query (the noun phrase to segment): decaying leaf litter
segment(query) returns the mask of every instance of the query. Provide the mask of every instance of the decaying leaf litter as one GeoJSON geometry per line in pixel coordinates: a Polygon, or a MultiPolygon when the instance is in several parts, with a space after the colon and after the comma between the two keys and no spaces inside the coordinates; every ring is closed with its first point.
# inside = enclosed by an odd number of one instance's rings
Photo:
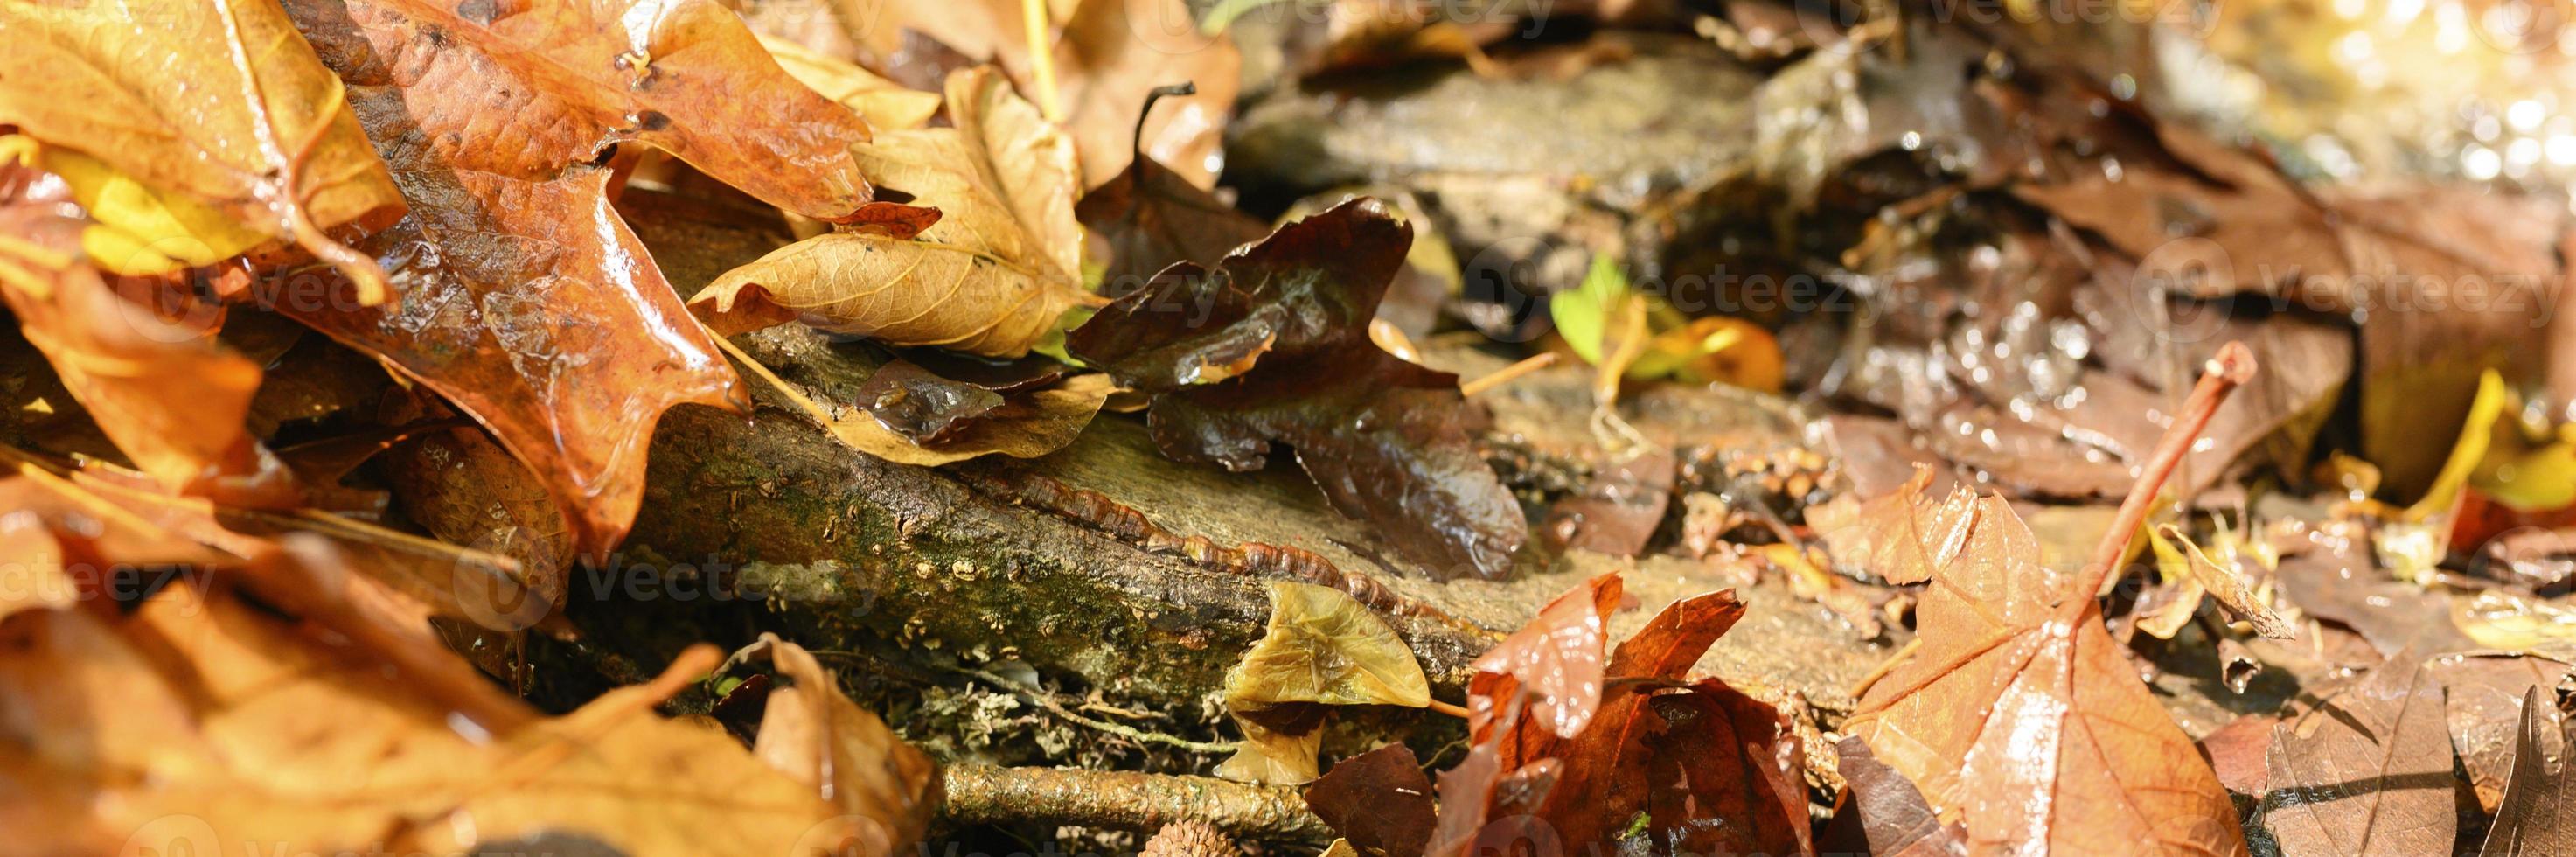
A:
{"type": "Polygon", "coordinates": [[[2576,331],[2554,313],[2575,239],[2565,11],[2476,2],[2434,15],[2279,0],[2101,21],[2018,7],[1566,4],[1445,9],[1375,0],[572,4],[226,0],[203,4],[0,5],[0,292],[11,314],[0,531],[16,581],[0,599],[0,826],[35,853],[197,849],[882,854],[924,845],[1195,854],[1746,853],[2559,853],[2576,834],[2565,787],[2576,623],[2576,331]]]}

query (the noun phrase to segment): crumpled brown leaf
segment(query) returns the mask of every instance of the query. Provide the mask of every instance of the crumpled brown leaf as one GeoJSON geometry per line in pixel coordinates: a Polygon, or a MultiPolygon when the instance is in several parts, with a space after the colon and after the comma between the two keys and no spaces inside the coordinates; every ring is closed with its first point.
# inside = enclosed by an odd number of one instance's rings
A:
{"type": "Polygon", "coordinates": [[[842,693],[833,674],[802,647],[765,632],[754,648],[766,655],[789,682],[770,691],[752,752],[765,763],[831,803],[849,817],[866,820],[859,833],[870,853],[888,853],[925,835],[941,798],[937,764],[921,751],[901,741],[878,716],[859,707],[842,693]]]}
{"type": "Polygon", "coordinates": [[[385,261],[407,294],[398,305],[358,308],[332,290],[267,289],[263,302],[415,377],[482,423],[547,482],[585,552],[601,551],[624,536],[640,500],[646,442],[662,411],[683,402],[723,405],[738,400],[737,381],[608,202],[602,150],[615,142],[648,143],[772,204],[818,219],[843,219],[868,200],[870,188],[847,148],[868,133],[856,114],[815,94],[782,73],[736,16],[710,0],[632,6],[627,2],[440,5],[416,0],[292,1],[287,12],[349,89],[349,100],[414,207],[408,218],[362,246],[385,261]]]}
{"type": "MultiPolygon", "coordinates": [[[[2547,693],[2572,670],[2570,662],[2534,655],[2502,653],[2461,653],[2433,657],[2426,665],[2444,689],[2445,718],[2453,747],[2483,809],[2497,810],[2514,764],[2524,692],[2538,687],[2547,693]]],[[[2565,751],[2559,743],[2559,726],[2566,718],[2555,706],[2543,705],[2539,749],[2554,758],[2565,751]]]]}
{"type": "Polygon", "coordinates": [[[2453,751],[2443,719],[2442,691],[2420,656],[2408,649],[2390,658],[2317,708],[2275,726],[2274,739],[2267,755],[2270,792],[2265,797],[2265,823],[2285,855],[2392,855],[2438,853],[2450,848],[2457,834],[2453,808],[2453,751]]]}
{"type": "MultiPolygon", "coordinates": [[[[1214,184],[1223,129],[1237,94],[1241,57],[1230,37],[1201,35],[1187,3],[1171,0],[1051,0],[1047,22],[1057,28],[1052,50],[1060,118],[1080,149],[1081,178],[1085,187],[1104,183],[1125,170],[1135,149],[1169,165],[1183,178],[1203,188],[1214,184]],[[1142,108],[1154,87],[1193,82],[1198,93],[1144,119],[1141,142],[1137,136],[1142,108]]],[[[907,54],[904,31],[915,31],[965,55],[998,63],[1032,100],[1045,104],[1032,70],[1022,8],[1019,0],[893,0],[869,5],[864,20],[845,21],[865,52],[880,61],[907,54]]]]}
{"type": "Polygon", "coordinates": [[[1250,782],[1293,784],[1311,781],[1318,775],[1316,752],[1324,706],[1363,705],[1428,706],[1430,699],[1427,680],[1410,647],[1370,609],[1340,589],[1290,581],[1271,581],[1271,615],[1264,635],[1226,675],[1224,700],[1247,736],[1237,754],[1217,767],[1218,776],[1250,782]]]}
{"type": "MultiPolygon", "coordinates": [[[[390,224],[403,211],[403,198],[362,134],[339,81],[322,64],[274,2],[226,1],[182,4],[12,3],[0,8],[13,47],[0,54],[0,124],[96,159],[152,191],[177,195],[163,204],[204,207],[253,235],[297,246],[352,276],[371,301],[386,298],[384,274],[375,262],[328,237],[327,230],[362,232],[390,224]]],[[[255,248],[236,237],[201,234],[146,236],[138,254],[157,255],[180,266],[210,264],[255,248]]],[[[132,260],[101,261],[110,270],[144,274],[132,260]]]]}
{"type": "Polygon", "coordinates": [[[1237,249],[1211,270],[1183,263],[1161,273],[1148,287],[1123,296],[1066,337],[1069,352],[1153,397],[1149,420],[1158,447],[1176,459],[1242,471],[1261,468],[1274,442],[1297,449],[1299,463],[1341,513],[1382,528],[1399,552],[1438,579],[1504,576],[1528,531],[1518,506],[1473,445],[1485,415],[1458,393],[1455,376],[1405,362],[1368,339],[1369,322],[1412,237],[1409,227],[1377,199],[1361,198],[1281,227],[1260,242],[1237,249]]]}
{"type": "Polygon", "coordinates": [[[1072,213],[1076,178],[1071,143],[987,67],[954,72],[946,83],[947,106],[956,127],[891,131],[851,148],[862,168],[884,186],[911,194],[917,211],[936,209],[929,217],[913,217],[900,206],[872,206],[868,222],[792,244],[717,279],[689,300],[692,309],[721,335],[732,335],[795,320],[832,332],[872,337],[896,345],[932,345],[989,356],[1020,357],[1070,308],[1093,301],[1079,286],[1081,228],[1072,213]]]}

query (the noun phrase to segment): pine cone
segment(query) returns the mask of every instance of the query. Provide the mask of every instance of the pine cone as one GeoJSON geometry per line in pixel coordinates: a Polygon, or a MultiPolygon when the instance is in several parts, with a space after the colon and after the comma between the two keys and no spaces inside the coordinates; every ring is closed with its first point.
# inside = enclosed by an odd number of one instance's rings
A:
{"type": "Polygon", "coordinates": [[[1229,837],[1212,825],[1202,821],[1192,819],[1178,821],[1164,826],[1148,841],[1142,850],[1140,857],[1244,857],[1229,837]]]}

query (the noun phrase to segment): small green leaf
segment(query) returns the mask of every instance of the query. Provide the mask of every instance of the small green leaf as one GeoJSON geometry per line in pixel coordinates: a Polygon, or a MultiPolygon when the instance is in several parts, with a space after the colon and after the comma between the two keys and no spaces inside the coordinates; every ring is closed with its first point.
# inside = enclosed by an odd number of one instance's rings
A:
{"type": "Polygon", "coordinates": [[[1591,267],[1581,285],[1575,290],[1551,295],[1549,305],[1550,315],[1559,334],[1576,354],[1589,363],[1597,365],[1601,360],[1608,321],[1629,298],[1630,285],[1609,254],[1595,254],[1591,267]]]}

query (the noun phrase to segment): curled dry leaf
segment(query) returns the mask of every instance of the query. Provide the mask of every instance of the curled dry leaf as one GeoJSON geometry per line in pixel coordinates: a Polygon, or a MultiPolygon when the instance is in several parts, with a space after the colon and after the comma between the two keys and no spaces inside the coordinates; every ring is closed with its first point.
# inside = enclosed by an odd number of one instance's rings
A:
{"type": "Polygon", "coordinates": [[[1412,651],[1383,620],[1350,595],[1334,588],[1287,581],[1270,583],[1271,613],[1266,633],[1227,674],[1224,699],[1247,736],[1237,755],[1218,766],[1217,775],[1253,782],[1291,784],[1312,781],[1317,775],[1316,751],[1323,705],[1392,705],[1422,708],[1430,703],[1428,683],[1412,651]]]}
{"type": "Polygon", "coordinates": [[[728,404],[738,400],[737,382],[607,200],[603,147],[626,142],[650,144],[772,204],[818,219],[843,219],[868,200],[869,187],[847,147],[868,137],[860,118],[787,78],[733,13],[712,1],[438,5],[417,0],[292,1],[286,9],[329,67],[348,83],[349,102],[415,208],[408,218],[366,243],[407,290],[398,306],[360,308],[334,295],[275,289],[259,297],[269,305],[415,377],[485,425],[546,482],[585,552],[601,550],[621,539],[640,501],[646,444],[661,413],[676,403],[728,404]],[[491,145],[494,129],[508,129],[513,145],[491,145]]]}
{"type": "Polygon", "coordinates": [[[214,340],[225,313],[165,279],[108,275],[85,258],[79,237],[90,224],[59,179],[23,164],[0,163],[0,234],[11,239],[0,243],[0,292],[28,341],[45,354],[66,389],[133,464],[168,489],[219,498],[233,504],[275,508],[297,505],[306,498],[289,473],[244,427],[263,373],[257,364],[214,340]]]}
{"type": "Polygon", "coordinates": [[[1342,514],[1380,526],[1400,553],[1438,578],[1504,576],[1528,531],[1522,513],[1473,444],[1485,415],[1458,392],[1456,377],[1401,360],[1370,342],[1366,328],[1411,239],[1410,228],[1376,199],[1360,198],[1288,225],[1227,255],[1214,270],[1179,264],[1104,309],[1066,338],[1069,352],[1153,397],[1149,420],[1157,446],[1176,459],[1242,471],[1261,468],[1274,442],[1295,448],[1301,466],[1342,514]]]}
{"type": "Polygon", "coordinates": [[[911,194],[919,212],[934,209],[936,217],[886,223],[902,206],[885,206],[866,223],[792,244],[713,281],[689,303],[719,334],[733,335],[795,319],[822,330],[870,337],[897,345],[932,345],[989,356],[1019,357],[1051,329],[1066,310],[1093,300],[1079,288],[1081,229],[1072,212],[1076,178],[1071,144],[988,67],[954,72],[947,82],[947,104],[956,127],[890,131],[850,149],[864,170],[885,186],[911,194]]]}
{"type": "Polygon", "coordinates": [[[2455,838],[2453,751],[2443,720],[2443,692],[2421,658],[2409,649],[2380,664],[2347,689],[2299,717],[2277,724],[2267,757],[2270,792],[2265,796],[2264,822],[2287,857],[2306,855],[2403,855],[2439,853],[2450,848],[2455,838]]]}
{"type": "Polygon", "coordinates": [[[759,42],[786,73],[819,94],[857,112],[877,132],[925,127],[941,106],[940,94],[910,89],[842,59],[817,52],[795,42],[764,34],[759,42]]]}
{"type": "Polygon", "coordinates": [[[768,657],[788,682],[770,691],[753,752],[765,763],[834,805],[844,816],[864,820],[859,833],[867,853],[889,853],[924,836],[940,800],[937,764],[924,753],[900,740],[878,716],[859,707],[841,691],[833,674],[802,647],[767,633],[752,647],[768,657]]]}
{"type": "Polygon", "coordinates": [[[2149,531],[2149,543],[2164,577],[2179,584],[2182,594],[2169,611],[2150,620],[2141,620],[2139,629],[2169,640],[2182,622],[2188,621],[2205,595],[2214,599],[2234,619],[2248,622],[2258,634],[2270,639],[2287,640],[2296,637],[2296,628],[2276,614],[2245,578],[2234,549],[2221,551],[2226,564],[2212,558],[2176,526],[2166,523],[2149,531]]]}
{"type": "Polygon", "coordinates": [[[1341,761],[1305,790],[1306,804],[1350,845],[1366,853],[1388,857],[1420,857],[1427,846],[1437,815],[1432,786],[1411,749],[1398,742],[1341,761]]]}
{"type": "MultiPolygon", "coordinates": [[[[2510,780],[2479,852],[2479,857],[2535,857],[2576,852],[2576,761],[2561,752],[2554,773],[2543,749],[2548,717],[2541,712],[2551,707],[2536,687],[2526,692],[2522,702],[2510,780]]],[[[2558,746],[2576,746],[2576,717],[2561,717],[2558,746]]]]}
{"type": "Polygon", "coordinates": [[[338,78],[326,69],[275,2],[225,1],[187,4],[11,3],[0,9],[12,46],[0,55],[0,122],[48,144],[77,151],[105,168],[79,171],[71,188],[84,207],[96,210],[112,192],[114,204],[164,216],[158,229],[126,233],[126,241],[93,243],[98,265],[125,273],[156,273],[215,263],[275,241],[295,245],[349,274],[370,302],[387,298],[384,273],[375,262],[326,236],[326,230],[363,231],[387,225],[403,211],[403,199],[362,133],[338,78]],[[166,228],[179,222],[198,225],[182,232],[166,228]],[[121,178],[141,187],[114,187],[121,178]]]}
{"type": "Polygon", "coordinates": [[[877,398],[866,391],[880,370],[877,362],[855,345],[827,345],[819,335],[800,330],[767,332],[746,337],[749,351],[722,339],[717,342],[790,409],[806,415],[850,448],[890,461],[919,466],[937,466],[992,454],[1034,459],[1070,445],[1097,414],[1116,387],[1107,375],[1092,373],[1068,375],[1046,386],[1006,385],[1008,389],[982,388],[999,394],[1002,402],[970,419],[955,420],[942,437],[926,442],[907,437],[864,406],[877,398]],[[787,367],[794,377],[781,377],[763,361],[787,367]],[[800,355],[789,360],[789,349],[800,355]]]}
{"type": "Polygon", "coordinates": [[[922,53],[904,40],[911,30],[968,57],[991,57],[1027,93],[1066,126],[1081,153],[1079,177],[1085,187],[1100,185],[1129,167],[1132,152],[1140,151],[1173,167],[1186,180],[1204,188],[1215,182],[1223,129],[1237,94],[1241,57],[1230,38],[1201,35],[1188,4],[1179,0],[1048,0],[1047,21],[1056,31],[1051,51],[1054,79],[1044,82],[1033,73],[1023,4],[1017,0],[897,0],[863,6],[865,19],[846,22],[868,52],[882,59],[922,53]],[[1143,110],[1154,88],[1179,83],[1195,83],[1197,93],[1149,116],[1143,110]]]}

